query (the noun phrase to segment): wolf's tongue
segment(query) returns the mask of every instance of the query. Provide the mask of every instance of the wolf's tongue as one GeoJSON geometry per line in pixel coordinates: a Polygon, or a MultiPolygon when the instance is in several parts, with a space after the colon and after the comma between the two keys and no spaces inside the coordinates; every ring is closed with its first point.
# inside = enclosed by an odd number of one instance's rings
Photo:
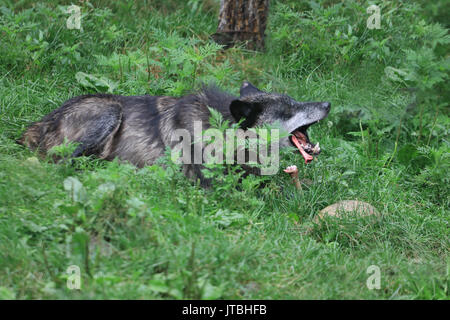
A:
{"type": "Polygon", "coordinates": [[[297,137],[295,135],[291,135],[293,136],[291,137],[293,142],[299,150],[305,160],[305,164],[313,160],[313,157],[306,152],[303,148],[297,137]]]}

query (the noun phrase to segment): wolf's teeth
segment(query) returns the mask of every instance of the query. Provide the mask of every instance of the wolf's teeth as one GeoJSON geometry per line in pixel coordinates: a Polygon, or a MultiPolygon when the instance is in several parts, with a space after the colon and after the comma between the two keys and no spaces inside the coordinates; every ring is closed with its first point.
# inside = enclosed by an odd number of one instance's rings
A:
{"type": "Polygon", "coordinates": [[[320,151],[320,147],[319,142],[314,146],[313,151],[315,153],[316,153],[320,151]]]}

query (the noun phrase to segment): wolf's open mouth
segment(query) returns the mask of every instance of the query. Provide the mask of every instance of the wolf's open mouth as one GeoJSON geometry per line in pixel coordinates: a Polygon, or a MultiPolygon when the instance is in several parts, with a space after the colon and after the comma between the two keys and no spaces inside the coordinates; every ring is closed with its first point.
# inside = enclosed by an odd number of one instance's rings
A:
{"type": "Polygon", "coordinates": [[[319,155],[320,151],[319,143],[315,144],[312,144],[309,139],[307,132],[308,127],[314,123],[299,127],[291,133],[290,140],[298,149],[305,160],[305,164],[313,160],[313,155],[319,155]]]}

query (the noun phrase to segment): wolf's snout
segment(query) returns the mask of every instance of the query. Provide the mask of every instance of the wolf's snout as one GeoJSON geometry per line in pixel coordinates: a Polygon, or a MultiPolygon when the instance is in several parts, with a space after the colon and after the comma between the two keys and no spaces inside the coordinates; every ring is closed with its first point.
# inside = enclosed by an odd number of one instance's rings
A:
{"type": "Polygon", "coordinates": [[[322,106],[326,111],[327,112],[329,112],[331,108],[331,103],[329,102],[324,102],[323,101],[322,106]]]}

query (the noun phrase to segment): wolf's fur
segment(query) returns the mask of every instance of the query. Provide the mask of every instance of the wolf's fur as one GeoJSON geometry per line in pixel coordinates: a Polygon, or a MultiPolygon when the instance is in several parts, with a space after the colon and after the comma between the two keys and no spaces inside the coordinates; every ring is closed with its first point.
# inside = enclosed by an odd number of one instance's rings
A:
{"type": "MultiPolygon", "coordinates": [[[[174,129],[186,129],[193,133],[193,121],[202,121],[204,131],[209,127],[210,112],[208,107],[213,108],[220,112],[225,120],[235,123],[240,121],[243,129],[260,125],[279,122],[289,133],[301,126],[315,122],[325,117],[330,109],[329,103],[313,102],[298,102],[285,95],[264,92],[245,81],[240,89],[240,98],[225,93],[214,87],[205,87],[197,93],[176,98],[165,96],[124,96],[105,94],[99,94],[79,96],[66,101],[63,105],[29,127],[18,142],[33,149],[37,149],[43,153],[67,139],[79,143],[72,156],[93,155],[110,161],[116,157],[140,167],[153,164],[162,155],[167,146],[174,147],[171,136],[174,129]]],[[[184,171],[186,175],[204,181],[199,165],[186,165],[184,171]]],[[[286,137],[281,145],[289,145],[289,141],[286,137]]]]}

